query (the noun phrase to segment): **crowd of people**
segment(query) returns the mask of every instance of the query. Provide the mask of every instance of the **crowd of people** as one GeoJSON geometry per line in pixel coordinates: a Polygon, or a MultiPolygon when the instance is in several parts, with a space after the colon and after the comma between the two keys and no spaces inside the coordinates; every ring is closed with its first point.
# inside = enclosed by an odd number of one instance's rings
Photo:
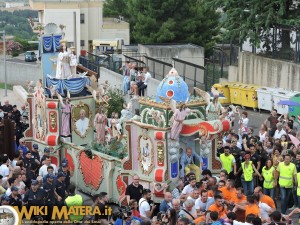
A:
{"type": "MultiPolygon", "coordinates": [[[[206,169],[200,173],[202,162],[200,155],[188,148],[181,157],[181,178],[174,188],[169,187],[164,196],[164,200],[157,206],[151,204],[151,191],[139,184],[139,177],[135,174],[132,184],[127,187],[126,193],[129,206],[132,210],[133,217],[126,218],[127,223],[137,220],[141,222],[150,221],[154,224],[211,224],[215,225],[220,224],[292,224],[291,216],[300,212],[300,154],[298,143],[294,140],[299,140],[298,124],[294,116],[288,117],[287,115],[279,116],[274,109],[270,116],[266,119],[257,133],[248,125],[251,124],[247,112],[243,112],[239,122],[240,126],[236,133],[233,129],[217,141],[217,156],[221,162],[222,168],[219,176],[213,176],[210,170],[206,169]]],[[[231,117],[238,116],[231,113],[231,117]]]]}
{"type": "Polygon", "coordinates": [[[135,99],[139,96],[145,96],[145,91],[148,85],[149,79],[151,78],[151,74],[148,71],[148,67],[145,67],[139,68],[135,62],[130,63],[129,60],[120,70],[122,71],[123,75],[123,94],[125,95],[129,94],[130,95],[134,95],[135,99]]]}

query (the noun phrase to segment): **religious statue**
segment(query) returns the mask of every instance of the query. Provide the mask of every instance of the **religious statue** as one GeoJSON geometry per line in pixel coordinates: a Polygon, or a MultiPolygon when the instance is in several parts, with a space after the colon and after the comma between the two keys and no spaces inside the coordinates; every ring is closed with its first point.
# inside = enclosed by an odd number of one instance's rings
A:
{"type": "Polygon", "coordinates": [[[57,59],[56,77],[56,79],[62,79],[63,63],[62,65],[63,61],[63,53],[64,51],[62,45],[59,50],[59,53],[57,59]]]}
{"type": "Polygon", "coordinates": [[[171,140],[175,140],[178,138],[181,131],[182,130],[183,122],[184,121],[186,116],[191,112],[197,112],[194,110],[188,109],[185,103],[180,106],[177,110],[176,101],[170,98],[166,98],[161,96],[159,96],[161,100],[162,100],[170,105],[171,108],[174,113],[171,119],[172,121],[171,133],[170,138],[171,140]]]}
{"type": "Polygon", "coordinates": [[[66,47],[67,46],[63,46],[63,53],[62,68],[63,68],[62,75],[62,79],[70,78],[71,76],[70,58],[70,54],[66,47]]]}
{"type": "Polygon", "coordinates": [[[110,122],[112,130],[112,134],[113,138],[115,138],[119,136],[118,130],[117,128],[117,124],[119,124],[119,118],[118,113],[115,113],[114,117],[111,118],[110,122]]]}
{"type": "Polygon", "coordinates": [[[105,116],[104,109],[102,108],[100,108],[98,113],[95,115],[94,124],[95,129],[96,127],[97,137],[97,143],[100,144],[104,144],[105,142],[105,127],[107,119],[106,114],[105,116]]]}
{"type": "Polygon", "coordinates": [[[71,134],[70,131],[70,120],[72,104],[71,106],[70,102],[70,96],[68,91],[68,97],[64,99],[62,97],[59,93],[56,92],[56,94],[59,100],[60,100],[62,112],[62,120],[61,135],[64,136],[69,136],[71,134]]]}
{"type": "Polygon", "coordinates": [[[75,54],[75,49],[73,48],[69,48],[71,49],[70,60],[70,61],[71,77],[75,78],[76,76],[77,59],[76,52],[75,54]]]}

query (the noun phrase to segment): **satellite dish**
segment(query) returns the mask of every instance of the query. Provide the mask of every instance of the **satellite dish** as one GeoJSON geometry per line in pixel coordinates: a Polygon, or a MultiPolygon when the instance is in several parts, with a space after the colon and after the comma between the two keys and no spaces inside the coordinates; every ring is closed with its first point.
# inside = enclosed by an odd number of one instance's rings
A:
{"type": "Polygon", "coordinates": [[[58,27],[55,23],[48,23],[44,28],[44,33],[47,34],[53,34],[57,33],[58,27]]]}

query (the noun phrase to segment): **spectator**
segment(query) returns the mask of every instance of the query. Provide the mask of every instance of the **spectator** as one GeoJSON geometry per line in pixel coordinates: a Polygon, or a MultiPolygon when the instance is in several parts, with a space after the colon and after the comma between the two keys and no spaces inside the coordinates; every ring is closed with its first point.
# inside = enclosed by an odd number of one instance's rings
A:
{"type": "Polygon", "coordinates": [[[283,126],[282,123],[277,123],[276,126],[277,129],[276,130],[273,138],[276,139],[280,139],[282,135],[284,135],[287,133],[283,130],[283,126]]]}
{"type": "Polygon", "coordinates": [[[101,221],[101,223],[106,224],[108,224],[108,215],[105,215],[104,212],[107,211],[106,209],[108,201],[108,197],[106,192],[100,192],[98,202],[98,206],[101,213],[102,211],[102,214],[100,215],[95,215],[94,217],[95,221],[101,221]]]}
{"type": "Polygon", "coordinates": [[[196,189],[196,179],[195,177],[191,177],[189,181],[189,184],[185,186],[182,192],[181,197],[180,197],[182,201],[185,201],[186,200],[188,195],[190,195],[194,189],[195,187],[196,189]]]}
{"type": "Polygon", "coordinates": [[[182,179],[179,179],[177,183],[177,186],[173,189],[172,194],[172,198],[175,199],[179,199],[181,195],[181,193],[184,187],[184,181],[183,183],[182,179]]]}
{"type": "Polygon", "coordinates": [[[219,218],[223,218],[221,219],[227,218],[227,210],[225,206],[223,204],[223,198],[219,195],[217,195],[213,198],[215,199],[215,203],[210,206],[208,210],[210,211],[214,211],[218,212],[219,216],[219,218]]]}
{"type": "Polygon", "coordinates": [[[278,123],[278,119],[277,110],[275,109],[274,108],[271,112],[271,116],[266,119],[264,123],[267,126],[268,121],[270,125],[269,128],[269,136],[272,137],[274,136],[276,129],[276,124],[278,123]]]}
{"type": "Polygon", "coordinates": [[[187,218],[191,221],[195,220],[197,216],[197,214],[196,210],[194,206],[194,202],[191,200],[186,200],[184,203],[184,208],[182,209],[181,210],[178,215],[180,216],[178,217],[183,217],[187,218]]]}
{"type": "Polygon", "coordinates": [[[188,200],[192,200],[195,205],[195,201],[199,198],[200,192],[199,188],[195,188],[191,194],[191,195],[187,197],[188,200]]]}
{"type": "Polygon", "coordinates": [[[129,206],[132,212],[132,215],[139,218],[141,217],[139,212],[138,209],[138,204],[136,200],[135,199],[131,199],[129,203],[129,206]]]}
{"type": "Polygon", "coordinates": [[[10,105],[8,100],[6,100],[5,99],[4,104],[2,107],[5,115],[6,113],[6,115],[10,112],[12,112],[13,108],[11,104],[10,105]]]}
{"type": "Polygon", "coordinates": [[[219,219],[219,217],[218,212],[214,211],[213,211],[211,212],[210,213],[210,217],[213,222],[212,221],[211,225],[222,225],[223,223],[217,219],[219,219]]]}
{"type": "Polygon", "coordinates": [[[206,190],[202,190],[200,196],[195,202],[195,207],[197,214],[197,215],[202,216],[203,216],[206,210],[207,210],[207,205],[210,203],[208,202],[213,202],[214,200],[214,198],[210,197],[208,197],[208,192],[206,190]]]}
{"type": "Polygon", "coordinates": [[[164,199],[160,204],[159,211],[162,211],[166,212],[170,207],[171,209],[172,203],[172,194],[170,192],[166,192],[164,195],[164,199]]]}
{"type": "Polygon", "coordinates": [[[178,216],[178,215],[181,209],[181,203],[179,199],[173,199],[172,202],[172,210],[173,208],[176,212],[177,218],[178,216]]]}
{"type": "Polygon", "coordinates": [[[58,170],[57,172],[57,168],[56,165],[51,163],[51,159],[50,157],[46,157],[45,162],[45,163],[39,170],[39,176],[42,176],[43,177],[48,174],[48,167],[51,166],[53,167],[53,173],[54,175],[57,174],[58,170]]]}
{"type": "Polygon", "coordinates": [[[3,178],[4,176],[4,178],[9,176],[10,172],[8,165],[9,165],[10,161],[7,155],[3,155],[5,156],[1,157],[0,176],[1,174],[3,178]]]}
{"type": "Polygon", "coordinates": [[[25,155],[27,152],[28,151],[29,151],[27,147],[26,146],[25,142],[25,138],[21,138],[20,140],[19,138],[19,145],[18,150],[22,151],[22,157],[25,157],[25,155]]]}
{"type": "Polygon", "coordinates": [[[131,178],[133,178],[133,182],[129,185],[127,186],[125,194],[127,197],[127,204],[129,204],[129,201],[132,199],[136,199],[134,200],[139,201],[142,197],[143,190],[143,186],[139,184],[139,176],[137,175],[135,175],[131,178]]]}
{"type": "Polygon", "coordinates": [[[150,220],[152,218],[154,210],[155,210],[156,206],[157,205],[152,205],[152,208],[148,202],[150,199],[151,201],[151,191],[148,189],[144,189],[143,192],[142,197],[139,201],[139,211],[142,219],[144,218],[148,220],[150,220]]]}

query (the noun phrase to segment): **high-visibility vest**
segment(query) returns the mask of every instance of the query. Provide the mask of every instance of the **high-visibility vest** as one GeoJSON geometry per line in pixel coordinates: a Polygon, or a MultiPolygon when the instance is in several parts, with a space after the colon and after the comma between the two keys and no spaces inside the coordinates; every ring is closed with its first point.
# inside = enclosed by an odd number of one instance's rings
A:
{"type": "Polygon", "coordinates": [[[299,196],[300,198],[300,172],[298,173],[297,174],[297,183],[298,181],[297,190],[297,196],[299,196]]]}
{"type": "Polygon", "coordinates": [[[274,177],[273,172],[275,169],[273,166],[269,169],[267,171],[266,166],[264,166],[262,170],[262,176],[264,177],[264,181],[263,186],[265,189],[271,189],[275,186],[273,186],[274,181],[274,177]]]}
{"type": "Polygon", "coordinates": [[[234,159],[234,156],[231,154],[230,153],[227,157],[225,154],[225,153],[224,153],[220,155],[220,159],[222,163],[223,169],[225,169],[229,174],[232,170],[232,163],[234,159]]]}
{"type": "Polygon", "coordinates": [[[278,171],[280,172],[279,179],[279,183],[280,187],[291,188],[293,187],[293,179],[294,173],[296,169],[294,164],[292,163],[291,162],[288,166],[283,163],[285,162],[280,162],[278,166],[278,171]]]}
{"type": "Polygon", "coordinates": [[[253,179],[253,174],[252,161],[250,161],[248,167],[245,166],[245,162],[244,162],[241,164],[244,176],[244,180],[247,181],[252,181],[253,179]]]}
{"type": "MultiPolygon", "coordinates": [[[[82,196],[81,196],[77,194],[73,196],[68,196],[65,201],[68,208],[71,206],[82,206],[83,202],[82,196]]],[[[84,215],[74,215],[70,214],[69,216],[71,221],[81,221],[83,219],[84,215]]]]}

